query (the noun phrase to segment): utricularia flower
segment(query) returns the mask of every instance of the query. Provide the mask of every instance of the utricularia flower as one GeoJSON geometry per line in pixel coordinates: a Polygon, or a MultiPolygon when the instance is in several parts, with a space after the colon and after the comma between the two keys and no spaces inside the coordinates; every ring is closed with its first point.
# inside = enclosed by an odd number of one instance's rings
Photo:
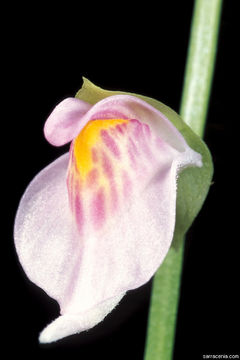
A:
{"type": "Polygon", "coordinates": [[[47,294],[57,300],[60,306],[60,316],[43,330],[40,336],[40,342],[51,342],[95,326],[116,306],[127,291],[141,286],[152,277],[165,258],[175,236],[186,231],[200,207],[207,192],[210,179],[209,155],[204,144],[191,131],[173,111],[157,101],[136,95],[104,91],[85,80],[83,88],[75,98],[68,98],[57,105],[45,123],[44,131],[46,139],[53,145],[58,146],[71,142],[70,151],[56,160],[40,172],[31,182],[21,200],[17,213],[15,224],[15,242],[19,259],[30,280],[45,290],[47,294]],[[189,146],[195,144],[195,149],[189,146]]]}

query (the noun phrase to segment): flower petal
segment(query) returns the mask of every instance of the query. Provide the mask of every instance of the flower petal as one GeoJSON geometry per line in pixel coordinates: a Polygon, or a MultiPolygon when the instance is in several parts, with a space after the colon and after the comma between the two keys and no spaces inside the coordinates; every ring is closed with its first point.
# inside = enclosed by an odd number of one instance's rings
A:
{"type": "MultiPolygon", "coordinates": [[[[15,220],[14,236],[16,249],[21,263],[30,280],[45,290],[48,294],[59,302],[61,308],[65,307],[74,292],[75,277],[78,276],[79,263],[81,262],[81,255],[79,243],[79,234],[76,230],[69,207],[66,182],[66,177],[68,164],[69,154],[65,154],[52,163],[40,172],[33,180],[28,187],[21,200],[15,220]]],[[[81,311],[81,304],[78,313],[74,313],[70,312],[61,316],[46,328],[41,334],[40,341],[45,342],[55,341],[64,336],[70,335],[77,332],[82,331],[94,326],[104,318],[120,301],[124,294],[122,293],[99,304],[93,301],[87,308],[88,311],[81,311]],[[91,307],[94,302],[94,307],[91,307]]],[[[80,298],[88,297],[88,293],[80,293],[80,298]]]]}
{"type": "Polygon", "coordinates": [[[191,167],[184,171],[178,179],[178,192],[176,210],[176,220],[173,244],[174,247],[178,247],[182,239],[191,225],[202,207],[208,193],[213,174],[213,165],[211,155],[206,145],[199,136],[198,137],[176,112],[158,100],[145,96],[139,94],[119,91],[111,91],[103,89],[93,84],[87,79],[83,77],[83,84],[81,89],[77,92],[76,97],[92,104],[95,104],[105,98],[117,95],[130,95],[138,98],[144,101],[158,110],[172,123],[183,136],[188,145],[202,156],[202,164],[201,168],[191,167]]]}
{"type": "Polygon", "coordinates": [[[126,291],[141,286],[151,278],[164,259],[172,242],[176,215],[176,188],[179,171],[187,166],[201,166],[201,156],[189,148],[183,137],[162,114],[144,102],[132,96],[119,95],[103,100],[95,105],[80,119],[75,122],[75,130],[83,129],[72,144],[70,154],[70,164],[66,154],[51,164],[36,176],[26,191],[21,201],[16,218],[15,229],[15,242],[20,261],[30,279],[59,302],[62,315],[45,329],[39,340],[43,342],[52,341],[93,326],[104,317],[118,302],[126,291]]]}
{"type": "Polygon", "coordinates": [[[67,336],[92,328],[104,319],[108,313],[112,311],[119,302],[124,295],[123,294],[114,298],[107,300],[98,306],[83,313],[75,314],[69,314],[61,315],[44,329],[41,333],[39,337],[40,343],[49,343],[60,339],[67,336]]]}
{"type": "Polygon", "coordinates": [[[114,95],[106,98],[93,105],[87,103],[76,98],[68,98],[57,105],[45,123],[44,131],[46,139],[52,144],[56,146],[62,145],[70,141],[77,136],[89,121],[97,119],[137,119],[150,125],[152,130],[160,136],[172,146],[180,151],[184,151],[187,145],[183,137],[180,133],[167,118],[165,115],[146,102],[132,95],[114,95]]]}
{"type": "Polygon", "coordinates": [[[132,95],[114,95],[103,99],[97,103],[83,116],[79,122],[79,131],[84,128],[87,123],[92,120],[99,119],[136,119],[149,125],[154,133],[157,134],[170,145],[179,151],[183,151],[187,148],[187,144],[184,138],[176,128],[167,118],[164,114],[146,102],[132,95]]]}
{"type": "Polygon", "coordinates": [[[86,306],[94,300],[98,302],[142,285],[150,279],[162,262],[170,246],[173,236],[176,212],[176,189],[177,175],[182,168],[188,165],[201,166],[201,156],[186,146],[185,152],[179,152],[157,136],[150,130],[149,126],[136,120],[116,119],[90,121],[75,140],[72,145],[68,177],[68,184],[70,203],[80,236],[79,245],[82,249],[82,263],[75,286],[75,291],[64,312],[72,311],[77,312],[81,301],[81,307],[86,300],[86,306]],[[87,290],[89,296],[84,299],[80,296],[87,290]]]}
{"type": "Polygon", "coordinates": [[[55,146],[60,146],[65,144],[71,141],[75,137],[76,137],[79,131],[79,122],[85,113],[93,106],[88,103],[78,99],[74,98],[67,98],[57,105],[46,121],[44,128],[44,134],[49,143],[55,146]]]}
{"type": "Polygon", "coordinates": [[[73,250],[74,232],[74,228],[72,225],[72,219],[68,204],[68,196],[66,186],[66,175],[68,164],[69,154],[65,154],[52,163],[40,172],[31,182],[25,192],[20,202],[15,221],[14,234],[16,249],[21,263],[30,280],[45,290],[49,295],[57,300],[60,304],[64,302],[65,290],[68,286],[73,267],[76,260],[71,254],[73,250]]]}

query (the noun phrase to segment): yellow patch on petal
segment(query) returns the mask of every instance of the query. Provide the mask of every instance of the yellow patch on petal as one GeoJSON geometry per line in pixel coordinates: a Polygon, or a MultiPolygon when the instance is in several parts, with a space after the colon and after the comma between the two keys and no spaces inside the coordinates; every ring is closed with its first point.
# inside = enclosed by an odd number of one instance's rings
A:
{"type": "Polygon", "coordinates": [[[93,167],[93,162],[92,151],[95,145],[102,141],[101,136],[101,130],[108,130],[112,127],[113,128],[118,125],[125,123],[128,123],[129,120],[121,119],[103,119],[99,120],[93,120],[87,123],[85,127],[81,131],[77,137],[74,141],[74,156],[76,160],[76,164],[79,172],[84,179],[86,176],[93,167]]]}

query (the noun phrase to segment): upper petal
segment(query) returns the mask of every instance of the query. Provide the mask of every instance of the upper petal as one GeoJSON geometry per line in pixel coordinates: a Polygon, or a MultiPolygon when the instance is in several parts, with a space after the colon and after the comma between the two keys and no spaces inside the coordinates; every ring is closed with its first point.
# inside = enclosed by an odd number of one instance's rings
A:
{"type": "Polygon", "coordinates": [[[150,125],[151,129],[163,139],[179,151],[184,151],[187,147],[185,139],[175,127],[167,118],[164,114],[140,98],[130,95],[114,95],[106,98],[92,105],[76,98],[67,98],[59,104],[56,107],[50,115],[45,124],[44,131],[46,139],[52,144],[58,146],[62,145],[70,141],[77,136],[89,121],[97,119],[137,119],[150,125]]]}
{"type": "Polygon", "coordinates": [[[184,138],[176,128],[167,118],[164,114],[143,100],[131,95],[112,95],[98,102],[94,105],[91,108],[82,118],[79,124],[79,131],[84,128],[87,123],[91,120],[100,119],[136,119],[149,125],[152,131],[174,148],[179,151],[183,151],[188,147],[184,138]]]}
{"type": "Polygon", "coordinates": [[[76,98],[67,98],[57,105],[48,118],[45,123],[44,130],[44,134],[46,138],[52,145],[59,146],[63,145],[71,141],[76,137],[79,131],[79,122],[83,116],[91,107],[91,105],[83,101],[76,98]]]}

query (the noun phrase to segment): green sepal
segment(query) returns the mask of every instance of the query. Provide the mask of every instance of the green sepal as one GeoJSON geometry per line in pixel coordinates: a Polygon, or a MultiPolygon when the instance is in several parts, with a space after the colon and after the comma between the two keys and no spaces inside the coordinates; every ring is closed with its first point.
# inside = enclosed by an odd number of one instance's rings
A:
{"type": "Polygon", "coordinates": [[[190,147],[194,150],[202,155],[203,166],[201,168],[197,167],[189,167],[182,170],[178,177],[177,186],[176,222],[173,243],[172,243],[174,247],[178,247],[179,242],[183,240],[185,234],[191,225],[201,208],[207,195],[211,183],[213,172],[213,167],[211,155],[206,145],[201,138],[194,133],[189,126],[188,127],[178,114],[173,110],[159,101],[152,98],[133,93],[118,91],[110,91],[102,89],[98,87],[85,78],[83,78],[83,84],[81,89],[77,92],[76,97],[91,104],[94,104],[107,97],[119,94],[133,95],[145,101],[163,113],[173,124],[183,136],[190,147]]]}

